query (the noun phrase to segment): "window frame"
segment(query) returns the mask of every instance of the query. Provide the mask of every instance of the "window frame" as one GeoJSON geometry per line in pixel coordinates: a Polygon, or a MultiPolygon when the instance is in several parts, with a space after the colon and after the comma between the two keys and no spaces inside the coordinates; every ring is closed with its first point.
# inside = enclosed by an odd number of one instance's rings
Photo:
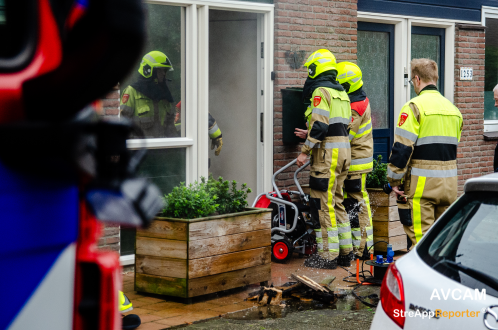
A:
{"type": "MultiPolygon", "coordinates": [[[[394,98],[394,104],[395,110],[394,121],[399,117],[399,113],[403,105],[410,100],[410,86],[407,79],[410,79],[409,64],[411,60],[411,27],[414,26],[420,27],[445,28],[445,34],[444,47],[445,51],[444,60],[445,64],[444,79],[444,96],[454,104],[455,74],[455,25],[460,23],[469,24],[477,24],[473,21],[469,21],[452,19],[441,19],[437,18],[387,14],[358,11],[357,15],[358,21],[388,24],[393,24],[395,27],[395,54],[394,83],[395,87],[394,98]],[[405,81],[404,74],[408,75],[405,81]]],[[[498,13],[498,8],[495,8],[497,15],[498,13]]],[[[396,123],[392,122],[393,128],[396,123]]]]}
{"type": "MultiPolygon", "coordinates": [[[[261,176],[257,188],[258,192],[272,190],[271,179],[273,172],[273,81],[270,77],[274,67],[273,59],[274,51],[274,4],[241,1],[217,0],[210,1],[198,0],[145,0],[144,3],[162,5],[179,6],[185,9],[185,54],[183,66],[185,80],[183,96],[190,101],[185,103],[185,108],[182,112],[182,120],[185,124],[185,136],[176,138],[136,139],[127,140],[127,148],[132,149],[146,148],[151,149],[186,148],[186,184],[192,183],[203,176],[208,177],[209,147],[208,129],[209,79],[209,50],[209,9],[240,11],[262,14],[258,21],[263,31],[260,38],[264,44],[261,74],[262,103],[258,110],[258,116],[263,113],[263,145],[258,152],[258,156],[262,157],[263,165],[262,169],[258,166],[258,176],[261,176]]],[[[122,265],[132,265],[135,260],[134,255],[125,255],[120,258],[122,265]]]]}
{"type": "MultiPolygon", "coordinates": [[[[482,6],[481,15],[481,25],[485,27],[486,25],[486,18],[489,18],[498,19],[498,7],[494,7],[482,6]]],[[[498,132],[498,120],[484,120],[484,132],[498,132]]]]}

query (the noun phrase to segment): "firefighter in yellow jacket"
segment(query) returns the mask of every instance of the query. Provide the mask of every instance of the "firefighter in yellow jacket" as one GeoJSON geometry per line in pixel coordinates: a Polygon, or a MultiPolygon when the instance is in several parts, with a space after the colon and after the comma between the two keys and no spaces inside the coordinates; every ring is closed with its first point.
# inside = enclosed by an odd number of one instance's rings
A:
{"type": "Polygon", "coordinates": [[[168,57],[163,53],[158,51],[152,51],[145,55],[142,60],[138,71],[140,74],[139,79],[124,89],[121,98],[120,107],[121,115],[136,122],[147,138],[175,137],[179,136],[174,124],[176,112],[172,104],[174,101],[171,93],[166,83],[166,73],[173,70],[172,64],[168,57]]]}
{"type": "Polygon", "coordinates": [[[347,127],[351,119],[351,112],[349,99],[344,89],[336,80],[337,73],[335,56],[327,49],[321,49],[311,54],[304,66],[308,69],[308,78],[304,86],[303,98],[311,100],[311,113],[308,119],[308,136],[297,159],[298,166],[302,166],[306,161],[311,150],[310,189],[310,212],[315,231],[318,248],[318,253],[308,258],[304,266],[319,268],[335,269],[337,265],[350,266],[350,258],[349,254],[352,250],[351,228],[347,214],[343,204],[343,184],[350,166],[351,158],[347,127]]]}
{"type": "Polygon", "coordinates": [[[344,183],[344,204],[348,213],[351,224],[353,249],[351,256],[352,259],[360,258],[364,257],[369,259],[367,255],[363,256],[364,247],[370,248],[373,244],[373,232],[372,217],[369,198],[366,188],[366,178],[368,173],[372,171],[373,167],[373,141],[370,104],[366,94],[363,89],[362,73],[360,69],[356,64],[349,62],[342,62],[337,64],[338,76],[337,78],[339,82],[345,89],[348,94],[351,104],[352,119],[349,125],[349,138],[351,145],[351,163],[348,175],[344,183]]]}
{"type": "Polygon", "coordinates": [[[407,234],[415,245],[423,236],[436,220],[457,198],[457,146],[460,139],[463,123],[463,119],[459,109],[439,93],[436,86],[438,79],[438,68],[436,63],[429,59],[413,59],[411,63],[411,82],[417,95],[407,103],[401,109],[395,133],[395,138],[388,166],[388,180],[390,185],[397,194],[407,197],[409,208],[400,210],[400,219],[407,234]],[[403,191],[399,187],[403,183],[403,191]]]}

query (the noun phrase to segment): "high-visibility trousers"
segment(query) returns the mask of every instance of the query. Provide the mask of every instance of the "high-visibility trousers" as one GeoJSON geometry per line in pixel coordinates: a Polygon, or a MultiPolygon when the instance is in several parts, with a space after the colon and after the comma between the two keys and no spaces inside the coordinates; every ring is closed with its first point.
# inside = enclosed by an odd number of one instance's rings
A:
{"type": "Polygon", "coordinates": [[[405,232],[411,240],[414,246],[423,236],[441,215],[457,198],[457,177],[426,177],[411,175],[408,190],[405,183],[405,193],[408,191],[408,203],[404,205],[398,203],[398,211],[400,216],[400,220],[404,227],[405,232]]]}
{"type": "Polygon", "coordinates": [[[349,143],[322,143],[321,148],[314,148],[312,154],[312,165],[310,171],[310,211],[314,227],[318,249],[318,254],[323,258],[331,260],[336,258],[340,255],[348,255],[352,250],[352,244],[351,229],[348,216],[343,204],[343,185],[347,175],[351,161],[350,148],[338,147],[333,148],[336,145],[343,146],[349,143]]]}
{"type": "MultiPolygon", "coordinates": [[[[365,247],[370,248],[373,244],[373,232],[372,215],[368,193],[366,189],[366,178],[369,173],[364,173],[362,174],[354,174],[347,177],[344,187],[345,192],[344,195],[345,199],[350,200],[350,212],[348,209],[348,214],[351,224],[352,236],[353,250],[355,254],[361,257],[365,247]]],[[[373,248],[368,252],[373,254],[373,248]]]]}

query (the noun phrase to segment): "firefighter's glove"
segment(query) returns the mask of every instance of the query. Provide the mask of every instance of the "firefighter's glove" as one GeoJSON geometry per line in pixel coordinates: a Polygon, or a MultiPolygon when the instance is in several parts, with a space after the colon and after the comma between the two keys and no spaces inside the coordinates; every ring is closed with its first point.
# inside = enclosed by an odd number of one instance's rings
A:
{"type": "Polygon", "coordinates": [[[222,136],[220,136],[211,140],[211,150],[214,150],[216,147],[215,154],[217,156],[219,156],[220,153],[222,148],[223,143],[222,140],[222,136]]]}

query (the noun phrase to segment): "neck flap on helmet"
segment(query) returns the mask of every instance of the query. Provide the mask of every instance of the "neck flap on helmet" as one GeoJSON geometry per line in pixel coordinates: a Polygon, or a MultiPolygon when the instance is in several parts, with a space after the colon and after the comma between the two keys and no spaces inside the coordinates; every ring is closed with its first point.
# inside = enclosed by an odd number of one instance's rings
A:
{"type": "Polygon", "coordinates": [[[326,87],[334,89],[340,91],[344,91],[344,87],[340,85],[336,79],[337,75],[337,70],[330,70],[322,73],[313,79],[308,77],[304,85],[303,92],[303,101],[307,101],[311,98],[312,94],[316,88],[322,87],[326,87]]]}

